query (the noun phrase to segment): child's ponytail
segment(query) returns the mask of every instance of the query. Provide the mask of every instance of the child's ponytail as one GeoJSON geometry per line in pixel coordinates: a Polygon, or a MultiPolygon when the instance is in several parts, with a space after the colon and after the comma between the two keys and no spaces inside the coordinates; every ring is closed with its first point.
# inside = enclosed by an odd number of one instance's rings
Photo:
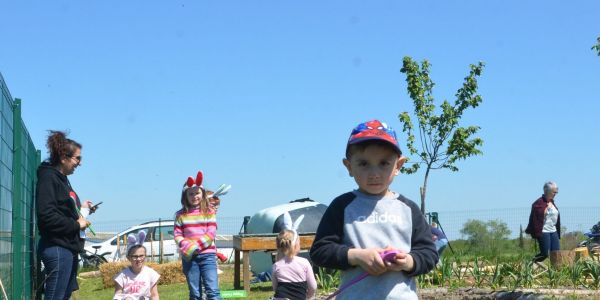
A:
{"type": "Polygon", "coordinates": [[[299,243],[299,236],[297,231],[301,222],[303,221],[304,215],[300,215],[293,223],[291,217],[288,211],[283,214],[283,223],[284,229],[280,231],[279,235],[276,239],[278,250],[278,258],[281,258],[282,254],[289,257],[295,255],[295,247],[296,243],[299,243]]]}
{"type": "Polygon", "coordinates": [[[284,229],[282,230],[281,230],[276,239],[277,249],[279,253],[278,257],[279,255],[280,259],[282,255],[285,256],[291,257],[291,256],[295,255],[294,250],[294,240],[295,234],[292,230],[284,229]]]}

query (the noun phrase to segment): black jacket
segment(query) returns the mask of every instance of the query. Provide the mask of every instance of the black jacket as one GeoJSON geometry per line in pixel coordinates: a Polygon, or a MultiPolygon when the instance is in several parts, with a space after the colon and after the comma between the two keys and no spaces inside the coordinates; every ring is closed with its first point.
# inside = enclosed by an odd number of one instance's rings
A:
{"type": "Polygon", "coordinates": [[[80,228],[77,221],[78,215],[76,208],[80,209],[80,201],[77,195],[71,187],[68,178],[55,167],[44,161],[39,167],[37,171],[36,204],[37,225],[41,236],[41,242],[49,246],[58,246],[63,247],[75,253],[82,251],[84,242],[79,236],[80,228]]]}

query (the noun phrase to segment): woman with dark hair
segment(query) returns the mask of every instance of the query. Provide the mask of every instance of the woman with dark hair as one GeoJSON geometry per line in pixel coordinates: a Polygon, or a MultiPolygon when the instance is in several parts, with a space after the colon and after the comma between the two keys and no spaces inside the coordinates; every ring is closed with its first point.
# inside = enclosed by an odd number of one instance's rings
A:
{"type": "Polygon", "coordinates": [[[38,253],[45,267],[45,299],[69,299],[73,291],[78,289],[76,278],[78,266],[78,254],[82,251],[86,229],[90,223],[79,213],[83,206],[93,212],[92,204],[89,200],[82,204],[79,198],[71,186],[67,176],[73,174],[75,170],[81,163],[81,144],[66,137],[66,133],[59,131],[50,131],[46,144],[50,157],[40,165],[37,171],[36,206],[37,225],[41,236],[38,246],[38,253]]]}

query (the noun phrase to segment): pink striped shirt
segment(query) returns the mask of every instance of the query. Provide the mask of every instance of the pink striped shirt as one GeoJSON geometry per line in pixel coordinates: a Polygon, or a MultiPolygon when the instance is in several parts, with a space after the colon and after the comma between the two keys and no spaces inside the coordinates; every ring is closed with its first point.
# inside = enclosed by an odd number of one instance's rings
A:
{"type": "Polygon", "coordinates": [[[202,213],[197,207],[187,212],[183,209],[175,213],[174,238],[178,246],[181,253],[185,259],[190,260],[195,253],[216,253],[215,239],[217,226],[216,219],[216,210],[209,209],[206,213],[202,213]]]}

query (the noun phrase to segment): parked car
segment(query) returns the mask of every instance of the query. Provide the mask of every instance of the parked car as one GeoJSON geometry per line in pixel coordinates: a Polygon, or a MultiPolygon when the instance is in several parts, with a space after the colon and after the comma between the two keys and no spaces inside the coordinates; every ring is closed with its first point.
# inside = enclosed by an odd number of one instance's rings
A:
{"type": "Polygon", "coordinates": [[[144,245],[147,250],[147,261],[159,261],[162,253],[162,261],[171,261],[179,258],[178,248],[174,240],[174,220],[150,221],[139,225],[133,226],[104,241],[96,243],[86,243],[85,248],[88,252],[103,254],[103,257],[110,261],[126,260],[127,248],[127,236],[132,233],[137,235],[138,232],[142,230],[146,232],[146,238],[144,245]],[[100,246],[97,251],[94,247],[100,246]]]}

